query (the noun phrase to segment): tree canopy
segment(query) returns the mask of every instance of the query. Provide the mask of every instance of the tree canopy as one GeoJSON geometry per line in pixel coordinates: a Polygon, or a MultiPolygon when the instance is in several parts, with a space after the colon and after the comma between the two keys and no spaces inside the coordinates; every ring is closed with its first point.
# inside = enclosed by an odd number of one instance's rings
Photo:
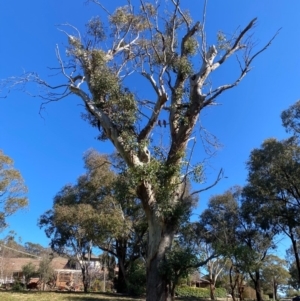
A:
{"type": "Polygon", "coordinates": [[[0,230],[4,229],[7,225],[6,218],[11,215],[15,213],[16,211],[25,207],[28,205],[28,199],[26,195],[27,193],[27,188],[21,175],[20,172],[13,167],[13,160],[5,154],[0,149],[0,230]]]}

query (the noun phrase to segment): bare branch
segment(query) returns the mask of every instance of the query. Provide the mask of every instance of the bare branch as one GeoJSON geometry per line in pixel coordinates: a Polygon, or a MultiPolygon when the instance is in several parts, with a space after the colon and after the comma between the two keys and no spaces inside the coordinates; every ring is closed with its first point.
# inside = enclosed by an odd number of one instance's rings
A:
{"type": "Polygon", "coordinates": [[[161,93],[159,88],[154,78],[152,77],[154,76],[147,73],[144,71],[143,70],[141,74],[151,83],[151,84],[157,95],[160,96],[161,93]]]}
{"type": "Polygon", "coordinates": [[[222,64],[234,53],[240,49],[245,48],[245,45],[240,44],[240,43],[242,39],[245,35],[255,24],[257,20],[257,18],[252,19],[250,22],[241,32],[236,39],[232,47],[227,51],[226,52],[219,61],[213,64],[212,68],[213,70],[217,68],[222,64]]]}
{"type": "Polygon", "coordinates": [[[212,96],[204,101],[203,103],[203,107],[204,107],[211,104],[213,101],[215,99],[222,93],[226,90],[228,90],[238,85],[245,76],[250,70],[250,68],[246,68],[248,69],[244,69],[237,80],[231,84],[228,84],[220,86],[216,89],[210,93],[212,96]]]}
{"type": "Polygon", "coordinates": [[[102,3],[96,0],[87,0],[86,3],[91,2],[96,4],[100,6],[102,10],[104,10],[109,16],[113,15],[101,4],[102,3]]]}
{"type": "Polygon", "coordinates": [[[56,56],[60,65],[63,75],[67,78],[68,78],[69,81],[72,81],[72,78],[66,74],[64,67],[64,65],[60,55],[59,49],[57,43],[56,46],[56,56]]]}
{"type": "Polygon", "coordinates": [[[202,189],[194,191],[190,194],[190,196],[201,193],[201,192],[206,191],[218,184],[218,183],[223,177],[223,170],[222,168],[219,172],[218,176],[217,177],[217,178],[214,183],[202,189]]]}
{"type": "MultiPolygon", "coordinates": [[[[210,93],[209,92],[210,97],[203,102],[203,106],[206,106],[212,103],[214,99],[216,99],[221,93],[238,85],[245,76],[251,69],[251,64],[256,57],[268,48],[279,33],[280,29],[276,32],[276,33],[263,48],[258,51],[253,55],[250,58],[246,56],[244,60],[245,61],[245,65],[243,68],[240,61],[238,58],[238,62],[241,70],[240,76],[233,83],[220,86],[214,90],[210,93]]],[[[250,25],[246,26],[249,27],[249,26],[250,25]]]]}
{"type": "Polygon", "coordinates": [[[249,66],[255,58],[269,47],[273,41],[279,33],[281,29],[281,27],[270,40],[262,49],[257,52],[249,59],[248,64],[249,66]]]}
{"type": "Polygon", "coordinates": [[[188,20],[187,20],[185,15],[183,13],[180,7],[180,1],[177,1],[177,2],[174,0],[172,0],[173,3],[175,7],[175,12],[177,12],[177,9],[179,13],[182,17],[187,27],[187,28],[189,32],[190,28],[188,20]]]}

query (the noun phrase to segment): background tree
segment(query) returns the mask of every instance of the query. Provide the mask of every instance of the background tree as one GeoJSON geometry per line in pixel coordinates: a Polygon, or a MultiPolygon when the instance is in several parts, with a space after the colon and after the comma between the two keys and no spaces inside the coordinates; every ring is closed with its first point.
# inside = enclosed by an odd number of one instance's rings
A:
{"type": "MultiPolygon", "coordinates": [[[[130,170],[136,192],[141,202],[147,220],[149,235],[147,251],[147,300],[167,300],[167,281],[160,275],[159,267],[166,260],[166,253],[171,247],[174,236],[178,229],[184,203],[183,192],[188,177],[202,181],[202,166],[191,160],[193,149],[188,147],[189,141],[194,141],[193,133],[199,119],[200,111],[213,104],[222,93],[238,85],[250,70],[253,60],[270,45],[272,40],[256,52],[248,35],[256,22],[255,18],[242,29],[227,37],[222,33],[218,33],[215,45],[208,45],[205,33],[205,11],[203,15],[203,22],[192,20],[189,13],[175,0],[159,3],[155,1],[134,1],[118,7],[114,12],[108,12],[98,0],[89,0],[104,10],[108,20],[104,24],[102,16],[91,19],[87,25],[87,34],[83,40],[75,28],[76,35],[67,34],[69,43],[66,59],[57,48],[57,56],[63,77],[62,83],[53,85],[39,78],[36,73],[31,73],[20,79],[16,79],[18,83],[33,81],[46,88],[46,95],[41,95],[46,102],[59,100],[71,94],[77,95],[86,106],[86,119],[94,126],[98,126],[100,131],[99,139],[110,140],[130,170]],[[210,75],[230,58],[237,56],[237,70],[234,81],[217,86],[211,86],[210,75]],[[142,76],[148,83],[147,92],[140,95],[135,94],[135,80],[130,81],[130,76],[142,76]],[[161,145],[153,135],[156,128],[164,126],[166,141],[161,145]],[[203,61],[198,64],[199,57],[203,61]]],[[[16,84],[15,77],[12,85],[16,84]]]]}
{"type": "Polygon", "coordinates": [[[268,294],[272,296],[274,300],[278,300],[278,290],[281,289],[281,290],[287,285],[289,281],[290,275],[288,271],[285,267],[286,265],[286,261],[276,256],[272,255],[268,255],[265,260],[262,269],[262,287],[264,294],[268,294]]]}
{"type": "Polygon", "coordinates": [[[208,208],[200,215],[200,224],[206,234],[207,241],[211,242],[216,251],[225,257],[230,259],[232,266],[230,270],[230,283],[232,296],[237,286],[240,297],[241,296],[243,284],[243,272],[248,274],[253,282],[256,292],[256,297],[258,301],[262,300],[260,283],[261,267],[267,254],[274,246],[273,240],[274,236],[271,231],[261,228],[256,222],[256,216],[253,212],[251,205],[242,195],[242,191],[240,187],[235,187],[223,194],[214,196],[209,201],[208,208]]]}
{"type": "Polygon", "coordinates": [[[296,103],[291,106],[286,110],[283,111],[281,115],[282,123],[282,124],[285,128],[287,132],[291,133],[295,136],[299,136],[300,132],[300,101],[299,99],[296,103]]]}
{"type": "MultiPolygon", "coordinates": [[[[51,238],[51,246],[55,251],[77,257],[79,263],[83,261],[81,257],[88,253],[86,247],[92,246],[98,247],[103,251],[113,256],[117,259],[119,269],[116,286],[118,292],[125,292],[128,288],[128,283],[127,274],[131,264],[137,259],[142,256],[141,248],[143,244],[147,226],[143,219],[144,216],[136,197],[130,190],[130,186],[126,172],[117,176],[111,169],[112,164],[107,157],[99,154],[91,149],[84,157],[85,165],[87,170],[86,174],[80,176],[75,185],[67,185],[59,192],[54,201],[54,208],[45,213],[40,219],[39,223],[41,227],[45,227],[46,234],[51,238]]],[[[88,267],[82,267],[84,272],[88,274],[88,267]]],[[[118,168],[118,164],[114,167],[118,168]]]]}
{"type": "Polygon", "coordinates": [[[26,196],[27,190],[20,172],[13,167],[13,160],[6,155],[0,149],[0,230],[7,226],[6,218],[11,215],[15,213],[16,211],[25,207],[28,205],[28,200],[26,196]]]}
{"type": "Polygon", "coordinates": [[[252,211],[256,216],[256,220],[263,229],[270,229],[275,233],[284,233],[291,241],[294,252],[295,260],[299,276],[300,274],[300,265],[298,245],[299,214],[300,194],[299,189],[300,179],[299,175],[300,169],[300,149],[294,136],[286,140],[278,141],[275,139],[268,139],[264,141],[260,148],[252,150],[250,158],[247,164],[248,170],[248,183],[244,189],[244,193],[247,199],[248,205],[252,207],[252,211]]]}
{"type": "Polygon", "coordinates": [[[41,283],[41,288],[44,292],[47,283],[55,278],[55,272],[51,265],[52,258],[44,255],[41,259],[37,272],[39,276],[39,279],[41,283]]]}
{"type": "MultiPolygon", "coordinates": [[[[229,265],[228,271],[229,275],[230,291],[233,298],[235,300],[236,289],[239,293],[239,298],[241,298],[242,283],[243,279],[241,269],[241,262],[239,258],[240,250],[239,246],[241,245],[239,233],[241,228],[240,203],[241,187],[235,187],[222,194],[213,196],[209,199],[208,208],[201,213],[199,223],[200,231],[199,235],[203,235],[206,242],[220,257],[220,259],[223,263],[219,270],[225,267],[227,262],[229,265]]],[[[213,274],[213,269],[211,269],[211,274],[213,274]]]]}

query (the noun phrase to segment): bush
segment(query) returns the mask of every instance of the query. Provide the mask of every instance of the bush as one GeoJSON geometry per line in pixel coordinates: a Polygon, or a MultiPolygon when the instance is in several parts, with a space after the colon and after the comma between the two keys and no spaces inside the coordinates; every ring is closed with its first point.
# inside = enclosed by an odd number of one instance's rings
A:
{"type": "Polygon", "coordinates": [[[225,288],[216,288],[215,293],[215,297],[222,298],[226,298],[227,296],[227,292],[225,288]]]}
{"type": "Polygon", "coordinates": [[[15,281],[12,285],[12,290],[15,291],[23,291],[25,287],[25,286],[22,282],[18,281],[15,281]]]}
{"type": "MultiPolygon", "coordinates": [[[[210,298],[210,289],[208,288],[203,288],[184,286],[180,286],[175,289],[175,294],[180,297],[189,297],[206,298],[210,298]]],[[[225,298],[227,295],[227,293],[225,289],[223,288],[216,288],[215,291],[215,297],[221,298],[225,298]]]]}

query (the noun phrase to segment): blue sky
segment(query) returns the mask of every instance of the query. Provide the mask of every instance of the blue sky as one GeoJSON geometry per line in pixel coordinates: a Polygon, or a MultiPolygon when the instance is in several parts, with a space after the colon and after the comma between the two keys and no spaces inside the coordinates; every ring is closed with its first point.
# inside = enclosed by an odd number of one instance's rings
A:
{"type": "MultiPolygon", "coordinates": [[[[217,31],[221,30],[226,33],[233,33],[238,26],[246,26],[253,17],[259,17],[254,32],[255,42],[262,47],[282,26],[282,29],[271,47],[254,61],[253,69],[238,87],[222,95],[218,100],[219,105],[207,109],[201,113],[202,125],[211,133],[215,135],[223,146],[207,164],[207,184],[212,182],[220,168],[224,169],[227,178],[212,189],[202,194],[196,213],[200,213],[205,208],[209,195],[221,193],[233,185],[244,185],[246,177],[245,163],[252,149],[259,146],[268,137],[284,138],[286,134],[281,126],[280,112],[299,99],[300,59],[299,19],[300,1],[256,0],[246,1],[234,0],[208,0],[206,28],[209,42],[214,43],[217,31]]],[[[0,99],[0,148],[15,161],[15,167],[20,170],[29,189],[30,207],[9,219],[11,229],[15,230],[24,242],[30,241],[48,245],[48,240],[43,231],[37,227],[37,220],[40,215],[52,206],[53,197],[65,184],[74,182],[78,176],[84,172],[82,157],[85,151],[92,148],[104,153],[110,153],[113,149],[110,143],[101,143],[95,139],[97,131],[81,119],[80,114],[84,110],[80,100],[73,96],[56,103],[50,103],[42,113],[43,119],[39,114],[40,100],[14,90],[4,99],[0,99]]],[[[99,13],[99,7],[91,4],[87,5],[82,1],[66,0],[36,1],[1,0],[0,5],[0,78],[19,75],[24,71],[36,71],[44,78],[48,78],[50,67],[57,66],[55,51],[56,44],[63,50],[67,43],[66,36],[55,26],[67,22],[83,30],[85,22],[99,13]]],[[[184,5],[190,8],[194,19],[202,19],[201,13],[203,1],[193,0],[184,0],[184,5]]],[[[218,81],[226,80],[234,71],[230,64],[219,71],[216,76],[218,81]]],[[[121,0],[113,1],[102,0],[109,10],[126,2],[121,0]]],[[[198,141],[195,156],[199,161],[203,160],[203,152],[198,141]]],[[[135,89],[139,92],[139,82],[135,89]]]]}

